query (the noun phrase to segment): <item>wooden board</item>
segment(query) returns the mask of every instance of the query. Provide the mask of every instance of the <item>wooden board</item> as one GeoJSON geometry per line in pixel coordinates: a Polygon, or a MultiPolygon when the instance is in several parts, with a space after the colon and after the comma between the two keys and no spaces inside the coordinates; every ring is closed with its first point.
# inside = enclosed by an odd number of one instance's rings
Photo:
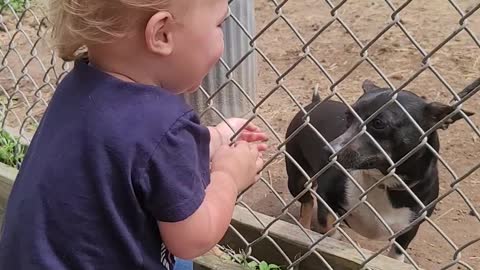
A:
{"type": "Polygon", "coordinates": [[[194,260],[194,265],[193,269],[196,270],[246,270],[246,268],[240,265],[230,261],[221,258],[212,252],[208,252],[208,253],[194,260]]]}
{"type": "Polygon", "coordinates": [[[0,228],[3,223],[4,210],[5,211],[7,200],[12,188],[13,184],[18,172],[19,171],[15,169],[2,163],[0,163],[0,228]]]}
{"type": "MultiPolygon", "coordinates": [[[[306,253],[311,242],[310,240],[298,226],[278,219],[270,228],[267,235],[275,242],[292,261],[306,253]]],[[[348,243],[327,237],[314,247],[315,251],[322,255],[333,269],[349,270],[360,269],[359,267],[364,260],[358,252],[348,243]]],[[[259,238],[264,227],[257,219],[258,218],[263,224],[269,224],[274,218],[254,211],[256,219],[250,211],[243,207],[237,206],[231,224],[242,236],[246,240],[250,243],[259,238]]],[[[288,265],[287,261],[271,241],[266,238],[256,243],[252,248],[252,254],[255,258],[279,265],[284,266],[288,265]]],[[[368,269],[377,270],[405,270],[416,269],[411,265],[390,258],[383,255],[379,255],[369,263],[368,269]]],[[[230,228],[222,240],[221,244],[226,245],[236,251],[241,250],[245,250],[246,246],[243,240],[230,228]]],[[[316,255],[311,254],[299,264],[299,269],[304,270],[315,270],[328,269],[322,261],[316,255]]],[[[323,235],[309,230],[309,233],[313,239],[318,239],[323,235]]],[[[361,249],[367,256],[373,252],[361,249]]]]}

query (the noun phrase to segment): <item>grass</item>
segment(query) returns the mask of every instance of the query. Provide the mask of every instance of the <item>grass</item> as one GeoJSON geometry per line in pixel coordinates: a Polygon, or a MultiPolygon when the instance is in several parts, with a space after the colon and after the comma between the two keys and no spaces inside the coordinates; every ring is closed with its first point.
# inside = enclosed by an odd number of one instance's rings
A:
{"type": "Polygon", "coordinates": [[[19,138],[15,138],[5,131],[1,129],[0,134],[0,162],[15,168],[19,168],[27,150],[27,146],[20,143],[19,138]]]}
{"type": "Polygon", "coordinates": [[[239,264],[245,267],[246,269],[251,270],[281,270],[281,267],[275,264],[269,263],[262,261],[258,262],[254,260],[249,260],[247,255],[242,251],[239,252],[241,253],[237,253],[230,249],[225,247],[220,247],[223,252],[224,252],[223,259],[229,260],[239,264]]]}
{"type": "Polygon", "coordinates": [[[267,262],[263,261],[262,260],[259,264],[255,261],[250,261],[252,262],[248,262],[246,266],[249,268],[247,269],[258,270],[276,270],[276,269],[280,270],[280,267],[274,264],[268,264],[267,262]]]}
{"type": "Polygon", "coordinates": [[[22,11],[24,9],[24,5],[27,0],[0,0],[0,8],[4,8],[2,7],[7,4],[11,6],[14,10],[18,12],[18,11],[22,11]]]}

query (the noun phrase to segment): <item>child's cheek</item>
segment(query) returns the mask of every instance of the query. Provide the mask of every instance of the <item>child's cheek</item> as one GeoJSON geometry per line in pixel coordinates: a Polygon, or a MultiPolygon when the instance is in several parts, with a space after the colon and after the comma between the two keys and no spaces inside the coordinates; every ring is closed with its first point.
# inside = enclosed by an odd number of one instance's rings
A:
{"type": "Polygon", "coordinates": [[[209,60],[206,59],[209,66],[209,69],[213,68],[214,65],[218,63],[219,59],[221,58],[224,51],[224,42],[223,37],[220,32],[216,33],[214,34],[216,35],[210,35],[211,39],[209,40],[208,45],[206,49],[208,52],[204,55],[209,58],[207,59],[209,60]]]}
{"type": "Polygon", "coordinates": [[[223,32],[221,31],[219,31],[219,36],[218,36],[215,48],[216,48],[215,56],[217,60],[215,61],[218,61],[222,55],[224,51],[225,44],[224,43],[224,39],[223,32]]]}

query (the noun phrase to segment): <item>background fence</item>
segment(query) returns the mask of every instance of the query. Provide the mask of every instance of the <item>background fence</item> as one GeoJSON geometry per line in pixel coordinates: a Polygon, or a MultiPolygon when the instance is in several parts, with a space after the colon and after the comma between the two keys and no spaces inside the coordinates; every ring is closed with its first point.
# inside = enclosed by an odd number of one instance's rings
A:
{"type": "MultiPolygon", "coordinates": [[[[274,225],[285,220],[299,227],[297,198],[293,198],[286,187],[285,158],[290,158],[285,149],[285,131],[293,115],[310,102],[313,87],[317,84],[322,99],[338,100],[351,105],[361,94],[361,81],[369,79],[398,91],[408,89],[430,100],[453,104],[459,108],[478,112],[472,117],[462,114],[463,119],[444,131],[439,131],[441,146],[439,167],[440,173],[440,193],[437,206],[432,217],[426,218],[417,236],[405,254],[414,269],[480,269],[480,192],[480,148],[479,113],[480,95],[477,88],[465,97],[459,97],[459,91],[480,76],[480,2],[476,0],[384,1],[256,0],[236,7],[228,21],[228,32],[242,43],[237,46],[227,46],[226,57],[217,68],[214,82],[207,82],[192,100],[206,118],[210,113],[220,117],[243,114],[246,110],[226,110],[225,105],[234,106],[232,99],[238,99],[243,109],[247,108],[250,119],[270,133],[271,147],[267,154],[261,181],[244,193],[238,202],[262,227],[261,233],[254,239],[247,239],[232,224],[231,231],[244,244],[242,248],[251,256],[266,240],[271,248],[268,252],[278,254],[286,268],[298,267],[301,262],[312,258],[318,261],[318,269],[334,269],[331,259],[314,249],[330,240],[303,229],[297,230],[310,241],[310,251],[297,256],[290,256],[270,234],[274,225]],[[267,220],[259,216],[259,212],[274,217],[267,220]],[[249,8],[255,8],[255,24],[251,19],[254,11],[249,8]]],[[[58,82],[72,65],[60,62],[50,50],[44,38],[49,25],[41,9],[28,1],[0,0],[0,108],[2,127],[28,143],[58,82]]],[[[388,248],[397,234],[392,233],[389,242],[369,241],[336,224],[362,265],[366,266],[388,248]],[[374,251],[367,252],[358,246],[374,251]]],[[[358,207],[365,203],[371,189],[367,189],[361,195],[362,202],[358,207]]],[[[310,182],[305,191],[315,195],[310,182]]],[[[243,0],[231,0],[229,5],[234,5],[243,0]]],[[[388,101],[396,104],[396,94],[388,101]]],[[[338,216],[336,221],[343,220],[346,216],[338,216]]],[[[391,169],[397,168],[398,164],[392,164],[391,169]]]]}

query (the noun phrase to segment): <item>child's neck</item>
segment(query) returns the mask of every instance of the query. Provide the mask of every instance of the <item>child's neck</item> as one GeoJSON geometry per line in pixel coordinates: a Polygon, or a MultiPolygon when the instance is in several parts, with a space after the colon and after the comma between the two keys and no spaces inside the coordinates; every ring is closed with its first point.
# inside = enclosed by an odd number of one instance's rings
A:
{"type": "Polygon", "coordinates": [[[108,45],[88,46],[88,52],[89,64],[102,71],[122,81],[131,82],[155,86],[160,86],[156,80],[154,75],[148,67],[149,66],[148,61],[142,61],[145,57],[139,53],[132,53],[132,49],[126,54],[121,45],[115,44],[110,44],[108,45]]]}

